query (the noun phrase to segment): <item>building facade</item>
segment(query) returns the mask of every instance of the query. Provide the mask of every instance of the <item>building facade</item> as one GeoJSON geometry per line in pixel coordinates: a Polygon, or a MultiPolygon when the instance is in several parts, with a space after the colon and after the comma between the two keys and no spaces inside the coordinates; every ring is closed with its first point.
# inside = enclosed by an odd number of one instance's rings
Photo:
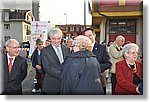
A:
{"type": "Polygon", "coordinates": [[[1,43],[4,44],[6,40],[10,39],[11,38],[16,38],[21,44],[21,42],[25,42],[30,41],[30,36],[31,30],[30,32],[31,21],[39,21],[39,1],[41,0],[24,0],[26,1],[15,0],[5,1],[3,0],[1,3],[2,7],[1,8],[1,16],[0,14],[2,21],[1,27],[2,31],[2,36],[1,43]]]}
{"type": "Polygon", "coordinates": [[[6,43],[4,42],[11,38],[17,39],[20,43],[23,42],[29,41],[30,39],[30,24],[31,26],[30,22],[34,20],[34,16],[33,16],[31,11],[27,10],[17,10],[11,11],[11,9],[3,9],[2,12],[2,16],[1,14],[2,18],[2,44],[6,43]]]}
{"type": "MultiPolygon", "coordinates": [[[[139,47],[142,48],[143,45],[143,6],[143,1],[141,0],[102,0],[93,0],[92,3],[92,25],[96,33],[99,38],[100,42],[104,42],[106,43],[110,40],[115,40],[116,36],[121,35],[123,35],[126,39],[126,41],[130,41],[134,43],[138,44],[139,47]]],[[[140,53],[142,53],[142,49],[141,50],[140,48],[140,53]]]]}
{"type": "MultiPolygon", "coordinates": [[[[83,35],[83,34],[85,27],[84,25],[74,24],[68,24],[64,25],[56,25],[56,27],[60,28],[62,30],[63,34],[64,40],[67,40],[69,38],[73,38],[79,35],[83,35]]],[[[86,27],[90,27],[90,25],[86,25],[86,27]]]]}

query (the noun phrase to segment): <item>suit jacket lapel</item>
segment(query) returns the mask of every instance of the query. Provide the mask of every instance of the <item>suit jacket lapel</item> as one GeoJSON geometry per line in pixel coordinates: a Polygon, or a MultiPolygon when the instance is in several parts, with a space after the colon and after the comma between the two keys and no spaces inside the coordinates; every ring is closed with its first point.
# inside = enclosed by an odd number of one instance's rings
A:
{"type": "Polygon", "coordinates": [[[7,77],[9,73],[8,72],[8,63],[7,54],[5,54],[4,57],[4,63],[3,61],[4,65],[3,64],[4,67],[3,69],[4,75],[6,74],[7,77]]]}
{"type": "Polygon", "coordinates": [[[97,43],[95,43],[93,49],[93,51],[92,51],[95,55],[98,49],[97,43]]]}
{"type": "MultiPolygon", "coordinates": [[[[66,47],[62,45],[61,47],[63,56],[64,61],[65,59],[68,54],[67,48],[66,47]]],[[[69,50],[69,49],[68,48],[68,50],[69,50]]]]}
{"type": "Polygon", "coordinates": [[[16,73],[14,72],[18,70],[16,69],[21,67],[18,67],[19,63],[19,57],[17,57],[19,56],[15,57],[14,62],[12,68],[11,74],[14,73],[16,73]]]}

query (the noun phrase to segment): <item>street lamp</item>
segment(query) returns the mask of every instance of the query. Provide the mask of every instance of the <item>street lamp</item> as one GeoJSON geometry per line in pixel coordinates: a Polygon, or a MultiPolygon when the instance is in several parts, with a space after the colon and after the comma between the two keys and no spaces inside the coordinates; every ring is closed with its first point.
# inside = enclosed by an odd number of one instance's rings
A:
{"type": "Polygon", "coordinates": [[[64,13],[64,14],[66,17],[66,26],[67,24],[67,13],[64,13]]]}

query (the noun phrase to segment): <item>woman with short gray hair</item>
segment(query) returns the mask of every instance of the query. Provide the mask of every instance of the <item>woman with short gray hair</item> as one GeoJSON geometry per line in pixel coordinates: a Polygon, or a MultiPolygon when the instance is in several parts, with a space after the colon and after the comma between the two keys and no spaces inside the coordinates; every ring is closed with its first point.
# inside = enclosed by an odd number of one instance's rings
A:
{"type": "Polygon", "coordinates": [[[126,44],[123,48],[123,51],[122,52],[124,56],[125,59],[116,63],[116,79],[117,81],[115,90],[115,94],[120,94],[118,95],[122,94],[129,95],[137,94],[141,94],[143,93],[141,88],[143,88],[142,79],[142,63],[138,61],[137,60],[139,47],[136,44],[132,43],[128,43],[130,44],[126,44]]]}
{"type": "Polygon", "coordinates": [[[130,50],[133,48],[135,48],[138,52],[139,48],[135,43],[129,43],[131,44],[126,44],[123,48],[122,53],[126,59],[125,55],[126,57],[126,53],[130,53],[130,50]]]}
{"type": "Polygon", "coordinates": [[[99,63],[96,58],[96,56],[92,53],[91,48],[92,50],[91,41],[88,37],[81,35],[79,36],[77,36],[74,41],[73,46],[74,53],[70,54],[66,59],[63,64],[62,69],[63,69],[61,77],[61,94],[70,95],[100,95],[104,94],[104,93],[101,81],[99,77],[100,75],[101,69],[99,63]]]}

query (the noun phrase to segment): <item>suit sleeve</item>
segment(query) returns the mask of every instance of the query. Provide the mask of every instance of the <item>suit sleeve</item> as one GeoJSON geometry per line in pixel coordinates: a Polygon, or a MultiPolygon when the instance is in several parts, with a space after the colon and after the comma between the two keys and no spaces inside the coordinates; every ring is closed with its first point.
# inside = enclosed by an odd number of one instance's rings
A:
{"type": "Polygon", "coordinates": [[[105,71],[107,69],[111,68],[112,64],[110,61],[110,59],[107,49],[105,45],[101,46],[103,47],[103,52],[102,63],[100,65],[101,68],[101,72],[105,71]]]}
{"type": "Polygon", "coordinates": [[[21,68],[22,72],[21,70],[22,74],[21,73],[22,77],[21,75],[21,81],[23,81],[27,75],[27,66],[28,68],[27,60],[25,58],[22,63],[21,68]]]}
{"type": "Polygon", "coordinates": [[[116,63],[116,79],[119,86],[131,93],[136,93],[136,88],[137,86],[125,79],[124,76],[123,68],[126,68],[124,67],[123,67],[122,63],[116,63]]]}
{"type": "Polygon", "coordinates": [[[36,52],[37,54],[36,50],[35,50],[32,55],[31,58],[32,65],[35,69],[37,67],[35,67],[37,64],[37,56],[36,52]]]}
{"type": "MultiPolygon", "coordinates": [[[[44,69],[45,73],[46,73],[51,76],[56,77],[54,78],[60,79],[61,71],[62,70],[58,70],[61,68],[56,68],[56,66],[53,66],[57,63],[59,62],[55,62],[54,64],[53,59],[54,58],[49,58],[51,57],[47,54],[47,50],[46,49],[42,49],[41,54],[42,65],[44,69]]],[[[58,65],[57,67],[59,67],[58,65]]]]}

